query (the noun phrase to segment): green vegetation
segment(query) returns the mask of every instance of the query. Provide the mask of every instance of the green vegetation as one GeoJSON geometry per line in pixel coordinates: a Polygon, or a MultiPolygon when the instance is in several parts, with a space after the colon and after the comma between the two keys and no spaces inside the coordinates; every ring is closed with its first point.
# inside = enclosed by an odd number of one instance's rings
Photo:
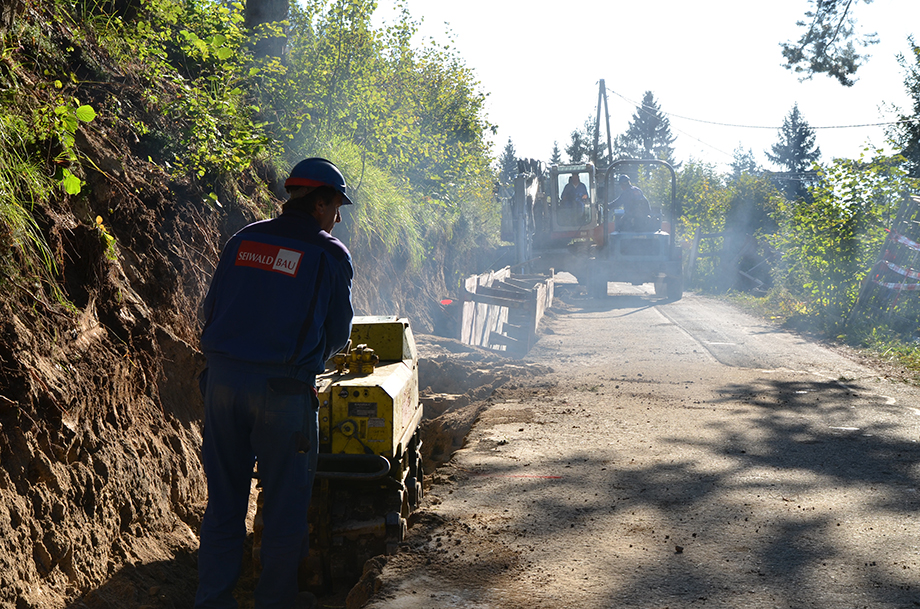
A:
{"type": "MultiPolygon", "coordinates": [[[[920,182],[908,176],[909,163],[900,155],[891,156],[869,149],[859,160],[837,159],[826,165],[813,165],[816,175],[806,197],[787,199],[783,194],[783,182],[763,173],[718,174],[712,166],[690,161],[679,171],[679,194],[684,206],[680,229],[690,250],[692,235],[718,233],[719,237],[700,242],[699,251],[720,253],[697,258],[690,285],[705,292],[728,295],[736,302],[765,317],[788,326],[883,353],[898,354],[900,362],[920,371],[920,350],[912,343],[919,328],[915,325],[892,327],[889,312],[865,307],[852,315],[860,290],[882,253],[888,229],[892,228],[905,193],[918,193],[920,182]]],[[[920,318],[920,300],[914,291],[901,297],[898,314],[902,318],[920,318]]],[[[644,187],[653,193],[661,190],[663,186],[649,180],[644,187]]]]}
{"type": "MultiPolygon", "coordinates": [[[[678,171],[677,195],[683,209],[677,232],[684,246],[686,272],[690,272],[688,287],[707,293],[725,296],[762,316],[787,326],[875,351],[919,371],[920,350],[914,341],[920,333],[920,292],[905,291],[898,298],[879,287],[872,299],[856,310],[857,301],[870,273],[884,253],[884,244],[908,193],[920,194],[920,180],[909,177],[913,165],[902,155],[888,155],[877,149],[867,149],[859,159],[836,159],[826,164],[803,165],[799,170],[808,172],[807,185],[800,185],[797,171],[772,174],[756,169],[744,152],[738,153],[731,173],[720,173],[715,166],[690,159],[678,171]],[[789,179],[798,180],[794,188],[787,185],[789,179]]],[[[647,176],[639,174],[638,184],[654,203],[666,201],[670,189],[668,172],[657,170],[647,176]]],[[[813,149],[813,138],[798,139],[806,150],[813,149]]],[[[904,263],[915,271],[920,263],[904,263]]],[[[789,156],[798,158],[799,152],[789,149],[789,156]]],[[[897,280],[909,283],[916,280],[904,278],[897,280]]]]}
{"type": "MultiPolygon", "coordinates": [[[[879,41],[874,33],[864,35],[857,32],[854,10],[860,0],[808,0],[815,8],[804,13],[805,19],[796,23],[806,30],[795,43],[787,42],[781,45],[786,68],[803,75],[803,79],[811,78],[815,74],[823,73],[836,79],[841,85],[852,86],[855,82],[855,73],[868,57],[857,51],[879,41]]],[[[873,0],[864,0],[868,5],[873,0]]]]}
{"type": "Polygon", "coordinates": [[[807,177],[809,169],[821,158],[820,148],[815,145],[816,133],[804,119],[796,103],[784,119],[783,124],[779,132],[779,141],[771,146],[771,150],[766,152],[766,156],[770,161],[786,170],[790,174],[783,184],[783,189],[788,199],[800,199],[810,200],[808,189],[810,183],[807,177]]]}
{"type": "Polygon", "coordinates": [[[879,150],[869,159],[852,160],[840,159],[820,169],[818,183],[810,189],[812,201],[807,203],[802,199],[782,202],[776,213],[780,229],[770,237],[771,243],[783,254],[775,272],[785,289],[808,304],[808,310],[822,331],[832,336],[846,333],[849,312],[854,304],[862,281],[880,255],[887,228],[891,227],[903,192],[917,185],[907,178],[903,158],[883,156],[879,150]]]}
{"type": "Polygon", "coordinates": [[[616,137],[613,146],[614,157],[618,159],[629,158],[656,159],[666,161],[677,169],[680,164],[675,161],[673,144],[676,138],[671,134],[669,118],[661,109],[652,92],[647,90],[643,96],[641,104],[637,106],[626,131],[616,137]]]}
{"type": "MultiPolygon", "coordinates": [[[[393,24],[375,28],[370,20],[377,3],[365,0],[311,0],[291,5],[288,21],[246,30],[243,3],[212,0],[141,0],[124,4],[75,0],[36,2],[3,33],[0,106],[0,211],[4,237],[25,257],[24,264],[5,264],[4,276],[41,271],[49,286],[57,279],[55,261],[35,220],[34,208],[64,197],[93,197],[85,188],[84,166],[95,166],[95,160],[81,157],[78,133],[100,122],[129,129],[140,144],[136,154],[173,176],[189,180],[210,206],[231,198],[270,213],[268,187],[257,168],[273,164],[278,176],[304,156],[326,156],[342,167],[357,203],[339,231],[358,257],[386,254],[417,271],[435,248],[453,247],[456,259],[498,243],[498,215],[493,200],[489,136],[495,131],[484,116],[484,97],[472,72],[448,44],[415,44],[416,24],[404,9],[393,24]],[[253,53],[258,42],[286,33],[286,52],[282,58],[253,53]],[[136,83],[142,99],[125,99],[114,80],[136,83]],[[33,87],[25,86],[38,75],[43,80],[33,87]],[[83,103],[91,90],[96,103],[83,103]]],[[[96,228],[110,257],[119,236],[90,216],[79,220],[96,228]]]]}
{"type": "Polygon", "coordinates": [[[22,136],[26,123],[19,117],[8,115],[0,115],[0,146],[4,152],[0,156],[0,246],[4,252],[0,264],[0,270],[5,278],[14,278],[19,274],[17,268],[22,267],[29,274],[53,286],[57,268],[54,259],[36,222],[31,213],[35,205],[43,204],[53,186],[41,167],[28,148],[28,140],[22,136]]]}

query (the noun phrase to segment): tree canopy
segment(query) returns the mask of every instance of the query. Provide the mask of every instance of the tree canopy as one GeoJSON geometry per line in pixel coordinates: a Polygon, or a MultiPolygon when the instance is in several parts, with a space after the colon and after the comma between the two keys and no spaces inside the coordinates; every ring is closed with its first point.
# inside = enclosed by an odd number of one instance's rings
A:
{"type": "Polygon", "coordinates": [[[673,143],[677,138],[671,134],[669,118],[661,110],[651,91],[646,91],[640,104],[636,109],[625,132],[617,136],[614,143],[614,155],[617,159],[630,158],[652,159],[663,160],[676,167],[680,165],[675,162],[673,143]]]}
{"type": "MultiPolygon", "coordinates": [[[[597,149],[595,149],[597,126],[596,116],[592,113],[585,120],[582,127],[573,131],[570,136],[570,142],[565,149],[571,163],[580,163],[595,162],[598,167],[605,167],[608,163],[606,147],[597,142],[597,149]]],[[[554,141],[554,158],[558,150],[558,146],[554,141]]]]}
{"type": "Polygon", "coordinates": [[[806,173],[820,157],[820,148],[815,144],[816,136],[815,131],[806,121],[795,104],[789,113],[784,119],[783,124],[778,133],[779,140],[766,153],[767,159],[785,169],[789,175],[785,176],[784,192],[792,199],[800,197],[807,192],[804,184],[806,173]]]}
{"type": "MultiPolygon", "coordinates": [[[[817,73],[824,73],[836,79],[844,86],[852,86],[855,82],[854,74],[868,56],[860,54],[858,50],[878,42],[876,33],[860,35],[856,30],[856,21],[853,15],[854,9],[859,0],[809,0],[809,4],[815,7],[805,13],[806,20],[798,21],[796,25],[807,29],[796,42],[786,42],[781,45],[786,68],[803,75],[804,80],[817,73]]],[[[867,5],[873,0],[863,0],[867,5]]]]}
{"type": "Polygon", "coordinates": [[[570,138],[570,143],[565,147],[565,151],[568,158],[568,163],[583,163],[590,158],[590,140],[584,130],[577,129],[572,131],[570,138]]]}
{"type": "Polygon", "coordinates": [[[517,172],[517,153],[510,136],[499,159],[499,182],[506,185],[512,183],[517,172]]]}
{"type": "MultiPolygon", "coordinates": [[[[86,82],[61,70],[70,61],[40,39],[30,20],[15,18],[5,36],[15,65],[39,64],[48,80],[23,88],[13,75],[0,75],[11,95],[4,97],[0,139],[26,142],[22,155],[5,145],[0,166],[0,186],[7,175],[50,177],[68,197],[79,194],[85,183],[84,159],[76,152],[82,124],[113,119],[132,132],[145,162],[182,181],[216,210],[239,203],[253,213],[267,215],[275,212],[269,190],[280,196],[279,178],[298,160],[312,155],[330,158],[344,171],[355,204],[337,232],[359,258],[394,260],[411,275],[449,246],[453,250],[449,267],[432,270],[449,282],[465,258],[498,244],[498,212],[493,203],[492,126],[485,116],[484,94],[476,77],[451,44],[415,40],[417,24],[404,8],[390,24],[373,24],[374,0],[308,0],[287,4],[286,21],[271,21],[282,14],[255,16],[253,9],[267,6],[219,0],[150,0],[130,3],[131,12],[115,6],[121,3],[43,3],[43,19],[65,22],[104,59],[92,61],[121,66],[120,76],[143,91],[129,104],[145,111],[128,117],[124,92],[92,98],[109,84],[102,76],[86,82]],[[283,53],[259,51],[259,41],[283,42],[283,53]],[[40,154],[36,149],[47,144],[50,153],[40,154]]],[[[0,221],[32,230],[22,238],[39,266],[49,257],[39,234],[26,219],[43,200],[32,195],[39,181],[16,179],[12,181],[15,204],[6,206],[6,188],[0,195],[0,221]]],[[[114,243],[120,235],[114,232],[106,237],[114,243]]]]}
{"type": "Polygon", "coordinates": [[[740,143],[733,152],[733,160],[731,164],[732,174],[732,178],[736,180],[746,173],[755,174],[760,171],[752,151],[749,147],[746,151],[740,143]]]}
{"type": "Polygon", "coordinates": [[[892,139],[900,149],[903,156],[908,160],[910,177],[920,177],[920,48],[911,37],[910,40],[911,53],[906,56],[899,56],[898,61],[905,72],[904,84],[912,102],[911,113],[904,113],[899,116],[899,123],[890,132],[892,139]]]}
{"type": "Polygon", "coordinates": [[[557,165],[562,163],[562,154],[558,144],[558,141],[554,141],[550,159],[550,164],[557,164],[557,165]]]}
{"type": "Polygon", "coordinates": [[[283,24],[287,22],[289,16],[290,0],[246,0],[244,14],[244,23],[246,27],[253,36],[253,51],[256,57],[281,57],[284,52],[287,33],[283,24]]]}

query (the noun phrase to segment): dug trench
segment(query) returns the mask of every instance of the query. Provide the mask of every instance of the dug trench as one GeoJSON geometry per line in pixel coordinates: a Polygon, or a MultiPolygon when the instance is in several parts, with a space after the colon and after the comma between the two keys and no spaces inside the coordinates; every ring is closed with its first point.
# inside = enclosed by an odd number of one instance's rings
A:
{"type": "MultiPolygon", "coordinates": [[[[468,435],[476,421],[487,414],[494,403],[513,399],[523,392],[530,396],[534,391],[526,387],[550,371],[546,366],[505,358],[501,354],[465,344],[453,339],[418,333],[415,338],[419,354],[420,401],[423,406],[423,417],[419,428],[426,492],[431,491],[433,486],[444,484],[451,475],[449,462],[453,454],[465,445],[468,435]]],[[[361,609],[375,592],[375,578],[350,583],[354,586],[340,586],[320,594],[317,607],[344,607],[348,609],[361,609]]],[[[236,594],[241,609],[252,607],[251,592],[256,582],[247,545],[244,568],[245,577],[236,594]]],[[[430,511],[418,510],[409,516],[410,531],[413,537],[426,536],[433,522],[430,511]]],[[[375,574],[387,559],[383,555],[368,561],[364,573],[375,574]]],[[[248,526],[251,534],[256,509],[253,492],[248,526]]],[[[407,541],[400,545],[400,553],[411,547],[407,541]]]]}

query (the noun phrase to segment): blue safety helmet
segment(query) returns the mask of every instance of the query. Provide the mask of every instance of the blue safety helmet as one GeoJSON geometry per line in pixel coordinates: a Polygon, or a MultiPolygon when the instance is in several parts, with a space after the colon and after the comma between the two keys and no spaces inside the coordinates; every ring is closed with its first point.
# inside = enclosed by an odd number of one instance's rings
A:
{"type": "Polygon", "coordinates": [[[347,195],[347,188],[344,176],[338,168],[329,160],[317,157],[301,160],[291,171],[290,175],[285,182],[285,187],[314,186],[312,187],[325,186],[333,188],[343,196],[343,204],[353,204],[347,195]]]}

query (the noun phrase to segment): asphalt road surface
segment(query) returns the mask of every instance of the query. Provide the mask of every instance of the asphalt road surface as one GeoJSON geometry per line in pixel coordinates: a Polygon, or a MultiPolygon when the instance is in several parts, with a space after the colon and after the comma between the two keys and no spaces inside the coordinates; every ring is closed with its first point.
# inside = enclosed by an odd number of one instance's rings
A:
{"type": "Polygon", "coordinates": [[[378,591],[367,605],[376,609],[657,608],[920,608],[920,446],[920,391],[829,349],[788,333],[721,302],[688,294],[679,302],[661,302],[645,287],[611,284],[606,301],[569,299],[565,308],[553,309],[541,339],[525,360],[553,367],[552,375],[502,387],[450,464],[437,472],[423,509],[399,555],[390,558],[376,582],[378,591]]]}

